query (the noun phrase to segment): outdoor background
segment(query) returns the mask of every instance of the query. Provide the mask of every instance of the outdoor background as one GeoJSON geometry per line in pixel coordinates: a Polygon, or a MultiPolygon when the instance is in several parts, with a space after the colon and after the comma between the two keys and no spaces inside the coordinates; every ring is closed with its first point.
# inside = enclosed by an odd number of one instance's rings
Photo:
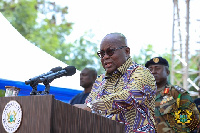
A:
{"type": "MultiPolygon", "coordinates": [[[[155,56],[162,56],[168,60],[171,66],[172,52],[172,45],[173,21],[174,13],[173,15],[174,5],[172,0],[102,0],[34,0],[0,0],[0,11],[6,18],[18,31],[18,32],[33,44],[66,64],[75,66],[80,72],[84,67],[89,66],[96,68],[99,74],[104,73],[103,69],[101,66],[99,58],[96,53],[99,49],[99,45],[102,38],[107,34],[113,32],[119,32],[123,34],[127,37],[129,47],[131,48],[131,55],[134,61],[140,64],[145,64],[146,61],[155,56]]],[[[200,22],[198,21],[200,18],[199,12],[200,2],[199,0],[190,0],[190,62],[192,69],[199,70],[199,63],[191,60],[199,56],[199,53],[195,52],[200,48],[198,41],[200,41],[200,22]]],[[[180,20],[183,24],[185,23],[186,9],[186,0],[179,0],[180,16],[180,20]]],[[[185,41],[184,35],[188,34],[184,32],[185,26],[179,28],[181,28],[183,32],[183,45],[185,41]]],[[[194,80],[199,74],[191,75],[190,78],[194,80]]],[[[181,79],[181,77],[178,73],[175,77],[181,79]]],[[[191,90],[197,91],[193,86],[191,90]]],[[[198,86],[198,81],[195,82],[198,86]]]]}

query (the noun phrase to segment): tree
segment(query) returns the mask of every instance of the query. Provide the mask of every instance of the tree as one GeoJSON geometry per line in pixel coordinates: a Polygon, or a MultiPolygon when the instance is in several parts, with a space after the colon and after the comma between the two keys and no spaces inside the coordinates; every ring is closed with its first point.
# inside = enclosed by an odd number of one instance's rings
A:
{"type": "MultiPolygon", "coordinates": [[[[145,65],[146,62],[151,59],[151,58],[160,56],[164,58],[168,61],[170,67],[171,65],[171,55],[168,53],[164,53],[160,55],[155,53],[155,51],[153,49],[153,45],[149,44],[146,46],[147,47],[140,50],[140,54],[138,55],[133,55],[133,61],[137,62],[139,64],[145,65]]],[[[170,82],[170,75],[168,81],[170,82]]],[[[179,76],[178,74],[177,76],[179,76]]]]}
{"type": "Polygon", "coordinates": [[[7,1],[9,0],[4,0],[0,2],[0,9],[2,13],[8,20],[18,31],[18,32],[28,40],[40,48],[53,56],[56,56],[59,50],[59,49],[62,45],[66,45],[65,40],[65,36],[70,34],[72,27],[72,23],[67,22],[66,17],[67,12],[68,14],[67,7],[62,8],[53,2],[42,0],[13,0],[7,1]],[[57,23],[59,19],[63,23],[57,23]]]}
{"type": "Polygon", "coordinates": [[[68,13],[67,7],[62,8],[53,2],[42,0],[13,0],[7,1],[9,0],[3,0],[0,4],[0,8],[3,14],[18,31],[18,32],[28,40],[40,48],[53,56],[55,56],[59,53],[60,47],[66,47],[61,45],[66,45],[65,38],[65,36],[70,34],[72,27],[72,23],[67,22],[66,18],[66,14],[68,13]]]}
{"type": "Polygon", "coordinates": [[[151,59],[153,55],[153,53],[155,53],[154,49],[153,51],[153,46],[150,44],[149,44],[146,46],[147,47],[140,50],[140,54],[138,55],[134,55],[132,56],[133,60],[134,61],[139,64],[143,64],[144,65],[145,64],[147,60],[151,59]]]}
{"type": "Polygon", "coordinates": [[[97,44],[92,41],[94,34],[90,31],[86,32],[81,36],[80,39],[75,40],[75,41],[72,46],[71,48],[70,46],[70,51],[72,51],[69,56],[65,56],[65,62],[68,64],[74,64],[79,70],[83,70],[83,68],[88,67],[92,67],[96,69],[98,73],[99,74],[103,73],[103,70],[100,64],[100,59],[96,53],[97,49],[98,51],[97,44]]]}
{"type": "Polygon", "coordinates": [[[74,65],[79,70],[83,69],[85,66],[94,64],[99,65],[97,61],[97,57],[96,53],[88,52],[88,49],[93,51],[97,51],[96,44],[92,43],[89,39],[85,39],[86,34],[82,36],[73,43],[69,42],[65,37],[71,34],[73,23],[67,22],[68,7],[61,7],[53,2],[46,0],[2,0],[0,3],[0,10],[2,13],[8,20],[18,31],[24,37],[35,45],[56,58],[70,65],[74,65]]]}

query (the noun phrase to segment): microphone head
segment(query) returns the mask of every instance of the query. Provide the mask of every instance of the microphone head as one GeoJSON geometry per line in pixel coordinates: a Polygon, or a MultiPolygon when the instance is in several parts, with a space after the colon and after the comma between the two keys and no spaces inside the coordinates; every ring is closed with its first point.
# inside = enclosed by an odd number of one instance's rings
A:
{"type": "Polygon", "coordinates": [[[55,72],[54,73],[62,70],[62,67],[58,66],[60,67],[53,68],[49,71],[55,72]]]}
{"type": "Polygon", "coordinates": [[[73,66],[68,66],[63,69],[67,72],[65,75],[66,76],[71,76],[75,74],[76,72],[76,68],[73,66]]]}

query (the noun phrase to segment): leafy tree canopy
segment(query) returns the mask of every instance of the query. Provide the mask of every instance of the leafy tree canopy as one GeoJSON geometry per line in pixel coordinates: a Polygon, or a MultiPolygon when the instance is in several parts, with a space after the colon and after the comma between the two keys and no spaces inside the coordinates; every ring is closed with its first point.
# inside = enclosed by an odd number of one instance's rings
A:
{"type": "MultiPolygon", "coordinates": [[[[61,7],[60,5],[56,5],[56,3],[49,0],[0,0],[0,11],[7,19],[18,31],[19,33],[32,43],[48,53],[58,59],[66,63],[66,64],[75,66],[78,70],[82,70],[85,66],[91,66],[97,69],[98,74],[105,73],[101,65],[99,57],[96,55],[97,45],[93,42],[89,40],[94,36],[91,32],[87,32],[79,38],[73,42],[69,42],[66,38],[66,36],[69,36],[72,31],[73,27],[73,22],[68,22],[67,17],[68,11],[68,7],[61,7]]],[[[144,65],[146,61],[153,57],[155,52],[152,45],[148,44],[146,48],[141,49],[140,54],[132,56],[133,60],[138,63],[144,65]]],[[[167,59],[171,67],[171,55],[169,54],[163,53],[163,55],[159,55],[167,59]]],[[[192,65],[191,68],[199,71],[199,65],[192,65]]],[[[182,79],[182,75],[176,74],[177,79],[182,79]]],[[[189,64],[197,64],[192,59],[189,64]]],[[[196,58],[196,55],[191,57],[191,59],[196,58]]],[[[192,79],[199,75],[191,76],[192,79]]],[[[181,65],[177,65],[178,68],[181,68],[181,65]]]]}
{"type": "MultiPolygon", "coordinates": [[[[79,70],[83,69],[86,65],[94,65],[94,63],[98,57],[92,52],[88,52],[88,47],[92,51],[96,51],[97,49],[96,45],[89,40],[85,40],[84,35],[72,43],[66,40],[66,36],[70,35],[73,27],[73,23],[67,21],[68,7],[62,7],[48,0],[2,0],[0,3],[0,10],[2,13],[8,20],[18,31],[19,33],[32,43],[51,55],[60,60],[68,64],[75,66],[79,70]],[[94,58],[90,58],[94,56],[94,58]]],[[[96,65],[100,65],[97,62],[96,65]]]]}

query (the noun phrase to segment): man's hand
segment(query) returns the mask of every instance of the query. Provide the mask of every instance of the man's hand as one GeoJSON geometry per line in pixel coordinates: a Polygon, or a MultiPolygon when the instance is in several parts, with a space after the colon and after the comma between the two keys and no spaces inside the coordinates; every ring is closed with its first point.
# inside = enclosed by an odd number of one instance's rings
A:
{"type": "Polygon", "coordinates": [[[93,111],[99,114],[106,114],[106,110],[104,102],[101,100],[96,100],[91,102],[92,106],[92,111],[93,111]]]}
{"type": "Polygon", "coordinates": [[[88,108],[86,104],[74,104],[73,106],[80,108],[84,110],[86,110],[90,112],[91,112],[91,109],[89,107],[88,108]]]}

